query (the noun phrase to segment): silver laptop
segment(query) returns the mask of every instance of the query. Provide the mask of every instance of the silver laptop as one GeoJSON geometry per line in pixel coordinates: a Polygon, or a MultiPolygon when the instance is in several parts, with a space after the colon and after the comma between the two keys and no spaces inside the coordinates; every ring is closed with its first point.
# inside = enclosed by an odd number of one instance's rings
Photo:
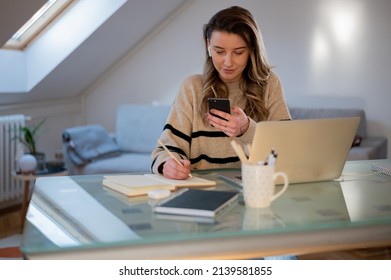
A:
{"type": "MultiPolygon", "coordinates": [[[[265,161],[273,148],[277,152],[276,164],[276,171],[284,171],[288,176],[290,184],[295,183],[312,182],[330,180],[336,179],[340,177],[360,121],[360,117],[351,117],[347,118],[311,119],[302,120],[261,122],[257,124],[256,130],[250,152],[249,160],[253,162],[265,161]]],[[[232,174],[227,177],[239,184],[240,176],[232,174]]]]}

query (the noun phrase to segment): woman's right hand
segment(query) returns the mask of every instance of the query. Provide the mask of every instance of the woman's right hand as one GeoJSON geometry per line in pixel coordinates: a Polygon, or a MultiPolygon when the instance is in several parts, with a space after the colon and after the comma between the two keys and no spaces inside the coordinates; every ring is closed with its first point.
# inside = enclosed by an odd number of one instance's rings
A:
{"type": "Polygon", "coordinates": [[[190,162],[191,161],[182,159],[179,161],[183,164],[182,165],[178,164],[173,158],[170,158],[164,163],[163,168],[163,176],[167,178],[172,179],[183,180],[189,178],[190,172],[190,162]]]}

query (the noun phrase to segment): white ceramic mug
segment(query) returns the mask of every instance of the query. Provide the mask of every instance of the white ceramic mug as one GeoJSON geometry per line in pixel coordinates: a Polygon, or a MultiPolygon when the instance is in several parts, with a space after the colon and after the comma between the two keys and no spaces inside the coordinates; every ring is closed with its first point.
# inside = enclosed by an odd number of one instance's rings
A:
{"type": "Polygon", "coordinates": [[[246,164],[242,164],[242,177],[244,201],[247,207],[261,208],[265,208],[270,207],[272,201],[273,201],[285,192],[289,184],[287,175],[283,172],[275,172],[275,167],[272,165],[246,164]],[[283,177],[284,184],[281,190],[277,193],[275,193],[275,183],[278,177],[283,177]]]}

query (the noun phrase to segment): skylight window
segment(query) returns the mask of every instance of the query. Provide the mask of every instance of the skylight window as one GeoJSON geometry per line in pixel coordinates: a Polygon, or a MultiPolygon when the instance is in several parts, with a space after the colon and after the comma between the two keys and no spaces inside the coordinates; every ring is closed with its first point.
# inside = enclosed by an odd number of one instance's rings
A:
{"type": "Polygon", "coordinates": [[[23,49],[41,32],[72,3],[77,0],[49,0],[17,31],[7,42],[2,48],[11,49],[23,49]]]}

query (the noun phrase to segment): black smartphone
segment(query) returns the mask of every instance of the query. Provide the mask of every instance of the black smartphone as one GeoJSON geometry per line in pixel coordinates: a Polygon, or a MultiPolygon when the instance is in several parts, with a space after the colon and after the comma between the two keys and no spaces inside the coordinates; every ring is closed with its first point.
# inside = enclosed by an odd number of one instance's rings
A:
{"type": "MultiPolygon", "coordinates": [[[[225,112],[229,114],[231,113],[230,108],[230,100],[227,98],[208,98],[209,113],[211,109],[216,109],[225,112]]],[[[216,115],[211,113],[213,115],[220,118],[222,118],[216,115]]]]}

